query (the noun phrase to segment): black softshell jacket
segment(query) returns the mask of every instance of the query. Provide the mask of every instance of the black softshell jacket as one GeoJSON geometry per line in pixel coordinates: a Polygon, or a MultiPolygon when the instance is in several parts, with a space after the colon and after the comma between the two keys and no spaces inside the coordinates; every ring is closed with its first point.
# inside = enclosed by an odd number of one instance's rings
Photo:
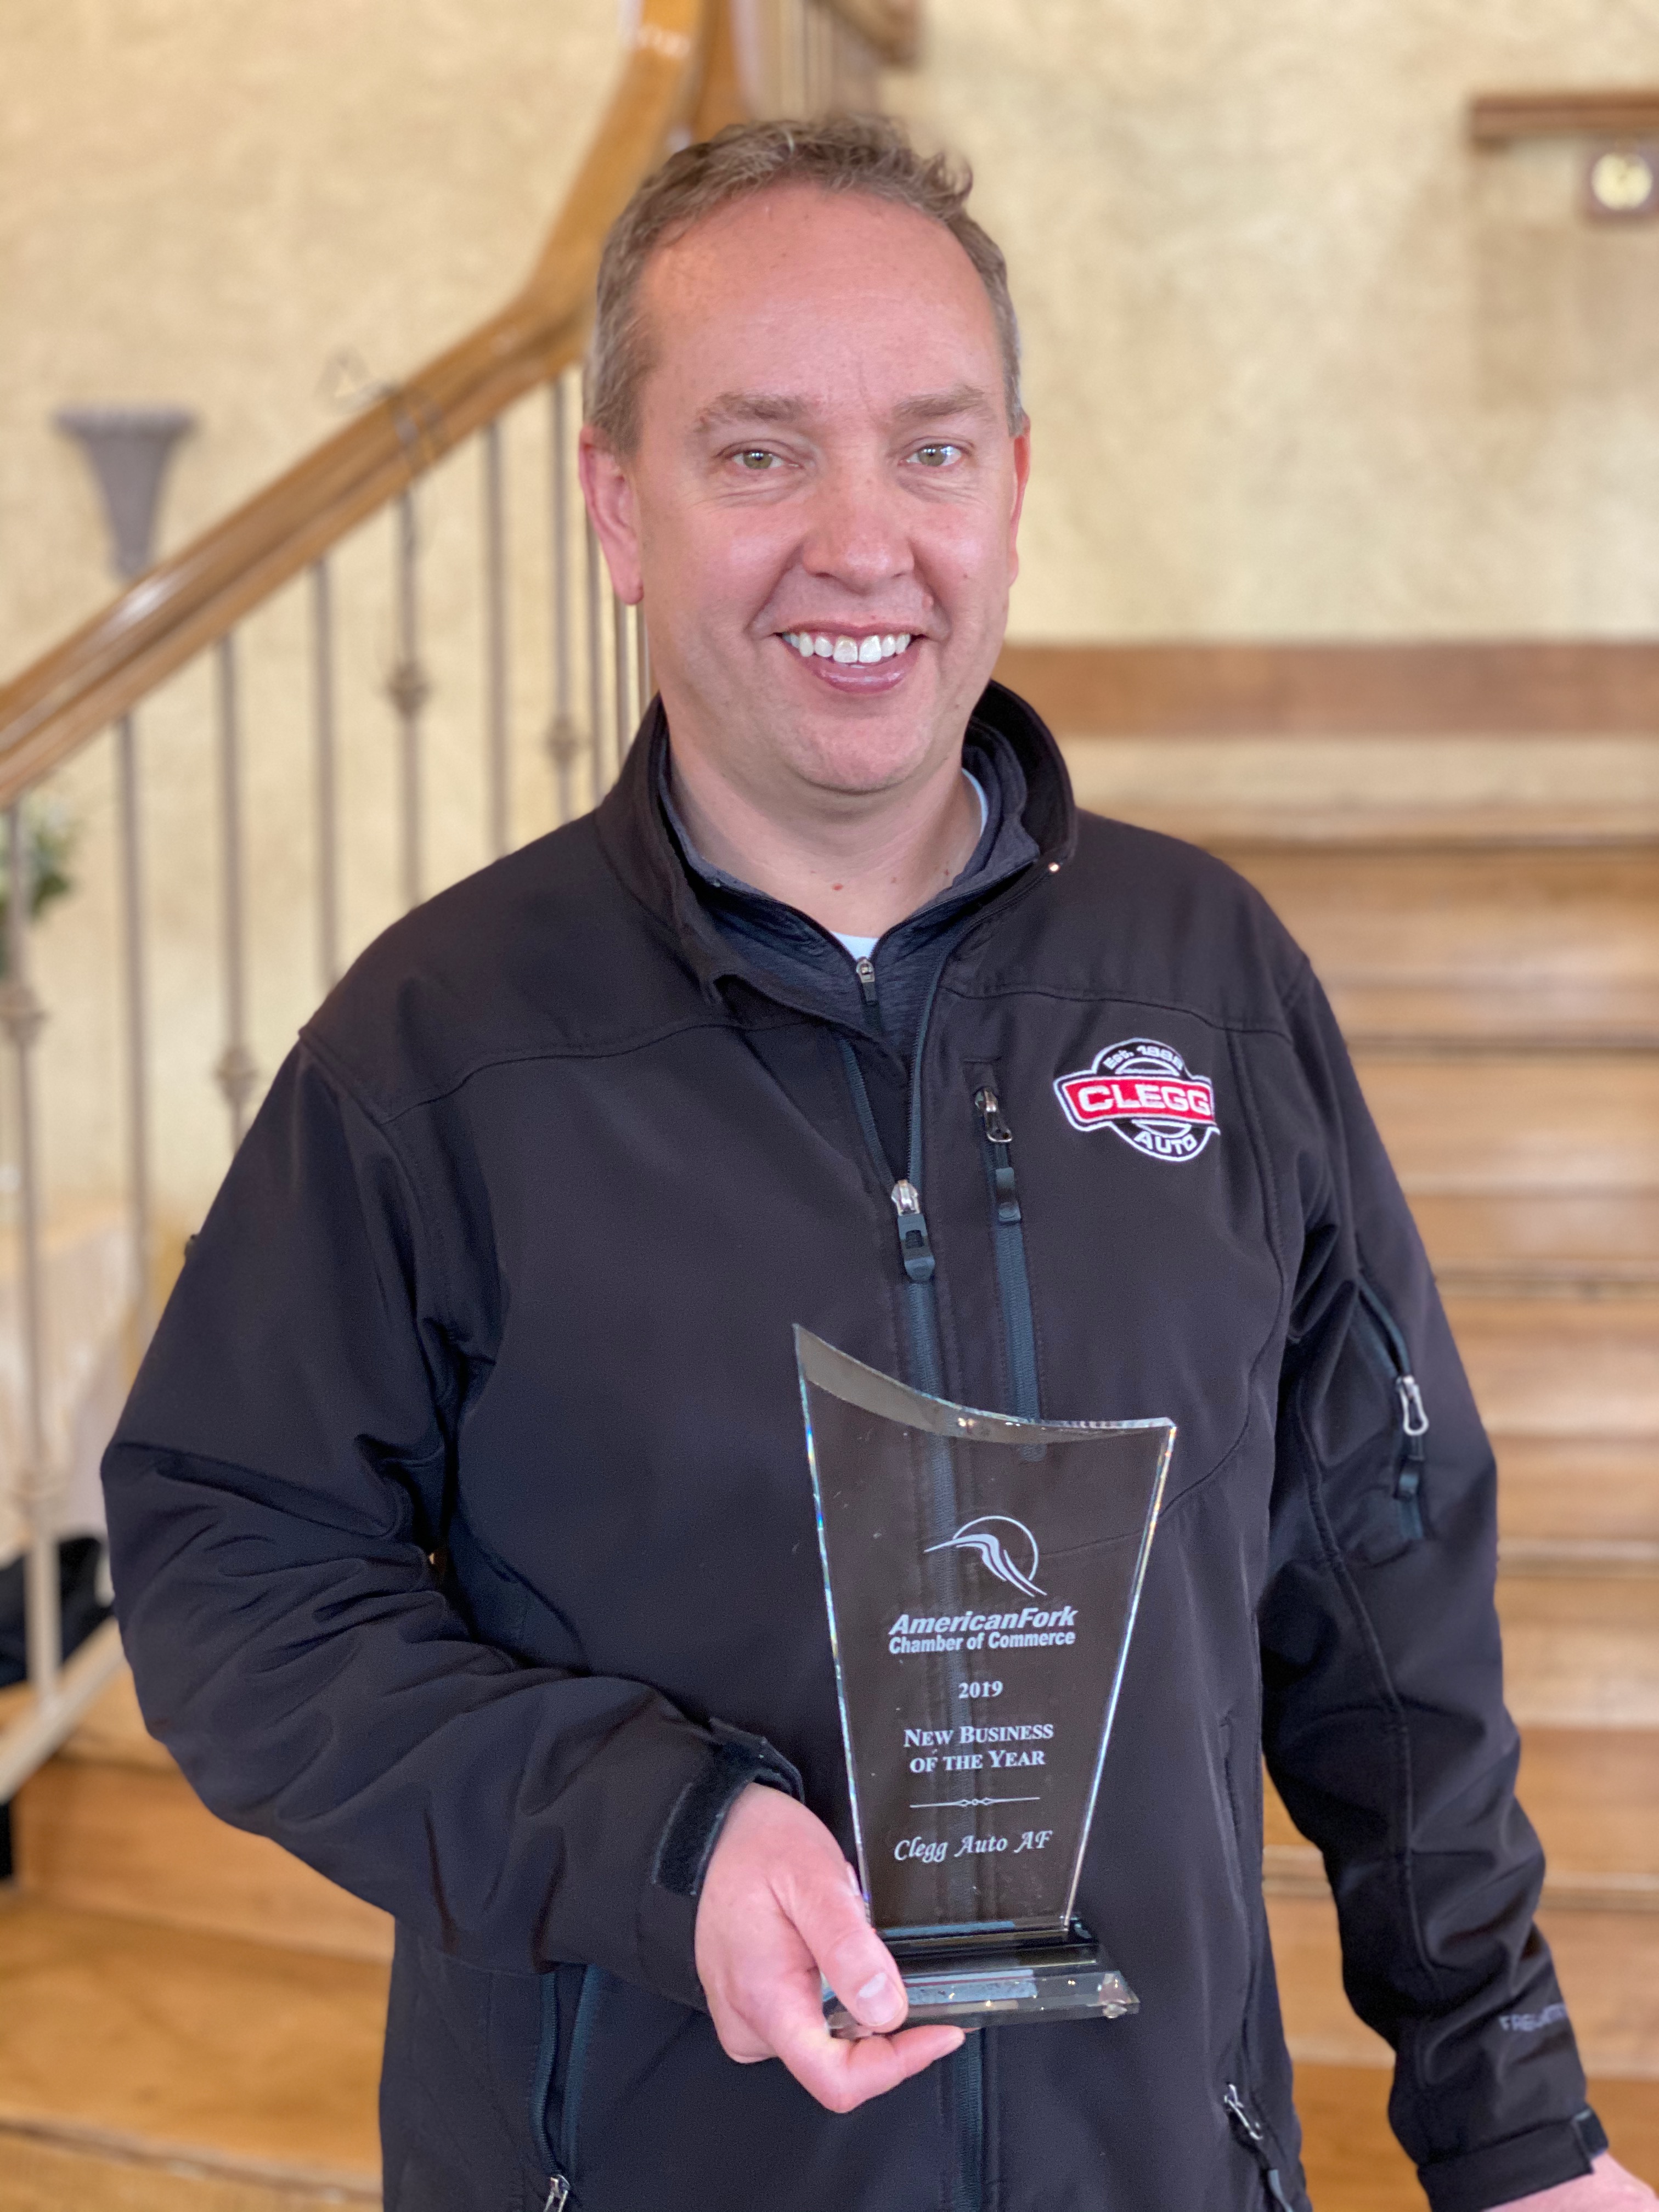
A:
{"type": "Polygon", "coordinates": [[[1534,1908],[1542,1858],[1513,1795],[1517,1739],[1501,1700],[1492,1464],[1417,1236],[1308,963],[1249,887],[1199,850],[1074,810],[1057,749],[1028,708],[994,686],[979,710],[1018,750],[1040,860],[991,897],[950,949],[915,1059],[908,1141],[936,1271],[906,1274],[884,1163],[835,1027],[744,966],[698,908],[655,796],[665,731],[655,714],[601,809],[438,896],[385,934],[332,994],[280,1073],[191,1252],[106,1463],[117,1601],[145,1716],[215,1812],[276,1841],[398,1919],[382,2110],[387,2205],[403,2212],[1237,2212],[1307,2203],[1261,1894],[1261,1756],[1333,1881],[1352,2003],[1399,2052],[1393,2118],[1439,2212],[1470,2212],[1584,2172],[1600,2140],[1534,1908]],[[850,2117],[824,2112],[775,2063],[739,2068],[720,2051],[693,1970],[694,1893],[718,1808],[766,1760],[852,1845],[792,1338],[796,1321],[863,1361],[983,1407],[1016,1409],[1022,1381],[1050,1419],[1174,1418],[1180,1431],[1077,1906],[1142,1999],[1133,2019],[1000,2028],[850,2117]],[[1127,1121],[1073,1123],[1056,1083],[1139,1039],[1213,1085],[1214,1134],[1171,1158],[1127,1121]],[[1021,1223],[1000,1219],[977,1091],[992,1086],[1006,1120],[1021,1223]]]}

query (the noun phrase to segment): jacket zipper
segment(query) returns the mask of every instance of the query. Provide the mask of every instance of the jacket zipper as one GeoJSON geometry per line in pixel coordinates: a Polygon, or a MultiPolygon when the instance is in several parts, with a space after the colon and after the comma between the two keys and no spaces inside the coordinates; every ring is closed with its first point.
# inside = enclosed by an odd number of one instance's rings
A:
{"type": "Polygon", "coordinates": [[[533,2081],[532,2119],[534,2140],[548,2170],[549,2190],[542,2212],[563,2212],[570,2194],[568,2181],[558,2169],[558,2157],[549,2138],[547,2123],[557,2053],[557,1977],[550,1972],[544,1977],[539,1994],[541,2014],[537,2063],[533,2081]]]}
{"type": "Polygon", "coordinates": [[[876,973],[872,960],[867,955],[858,957],[854,963],[854,971],[858,978],[866,1005],[872,1010],[879,1012],[876,973]]]}
{"type": "Polygon", "coordinates": [[[1013,1166],[1012,1135],[996,1093],[987,1085],[975,1091],[975,1104],[980,1115],[992,1211],[994,1263],[1009,1361],[1013,1413],[1033,1420],[1040,1417],[1036,1344],[1023,1220],[1013,1166]]]}
{"type": "MultiPolygon", "coordinates": [[[[937,968],[920,1014],[913,1051],[908,1103],[907,1172],[890,1187],[904,1285],[905,1312],[915,1386],[931,1396],[943,1395],[943,1366],[935,1290],[936,1264],[921,1200],[923,1155],[921,1073],[927,1036],[948,953],[937,968]]],[[[985,2185],[982,2031],[969,2034],[951,2059],[954,2126],[947,2201],[952,2212],[982,2212],[985,2185]]],[[[880,1182],[890,1174],[863,1074],[852,1043],[843,1036],[837,1038],[862,1136],[880,1182]]],[[[934,1514],[950,1507],[948,1498],[933,1501],[934,1514]]],[[[873,970],[866,991],[873,1005],[873,970]]]]}
{"type": "Polygon", "coordinates": [[[562,2212],[571,2197],[572,2185],[568,2177],[575,2170],[577,2160],[579,2108],[588,2051],[602,1980],[601,1970],[589,1965],[584,1969],[573,2027],[566,2075],[559,2149],[559,2170],[550,2176],[550,2193],[543,2212],[562,2212]]]}
{"type": "Polygon", "coordinates": [[[1358,1282],[1359,1297],[1380,1338],[1392,1376],[1399,1413],[1401,1443],[1394,1494],[1401,1535],[1408,1541],[1420,1541],[1425,1534],[1420,1488],[1425,1455],[1423,1440],[1431,1427],[1419,1385],[1413,1371],[1406,1339],[1391,1313],[1363,1276],[1358,1282]]]}
{"type": "Polygon", "coordinates": [[[1272,2165],[1272,2155],[1264,2129],[1246,2106],[1236,2085],[1228,2083],[1222,2100],[1237,2133],[1257,2162],[1273,2203],[1285,2212],[1294,2212],[1285,2191],[1279,2170],[1272,2165]]]}

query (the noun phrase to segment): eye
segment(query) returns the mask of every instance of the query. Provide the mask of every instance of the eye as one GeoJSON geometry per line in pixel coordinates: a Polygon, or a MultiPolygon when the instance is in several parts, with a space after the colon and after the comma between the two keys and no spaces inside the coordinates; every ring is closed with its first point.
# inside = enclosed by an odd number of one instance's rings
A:
{"type": "Polygon", "coordinates": [[[963,448],[953,443],[937,441],[924,445],[916,449],[912,458],[924,466],[936,469],[947,466],[961,457],[963,448]]]}
{"type": "Polygon", "coordinates": [[[739,451],[735,456],[739,466],[750,473],[767,472],[778,464],[779,457],[769,450],[762,448],[750,448],[739,451]]]}

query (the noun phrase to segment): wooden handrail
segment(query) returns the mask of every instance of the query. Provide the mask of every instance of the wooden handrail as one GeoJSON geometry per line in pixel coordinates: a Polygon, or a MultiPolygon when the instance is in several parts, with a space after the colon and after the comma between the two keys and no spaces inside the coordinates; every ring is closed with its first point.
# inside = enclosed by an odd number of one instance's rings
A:
{"type": "Polygon", "coordinates": [[[1650,138],[1659,132],[1659,88],[1636,87],[1608,89],[1546,90],[1480,95],[1469,101],[1468,126],[1470,140],[1478,146],[1502,145],[1528,137],[1650,138]]]}
{"type": "Polygon", "coordinates": [[[611,222],[659,155],[668,131],[691,111],[710,26],[711,0],[645,0],[623,76],[577,177],[525,287],[501,312],[372,404],[268,486],[175,554],[156,563],[88,623],[0,690],[0,806],[7,805],[293,576],[514,399],[580,358],[602,242],[611,222]]]}
{"type": "Polygon", "coordinates": [[[884,65],[901,68],[913,66],[918,58],[920,45],[920,11],[918,0],[826,0],[828,9],[868,44],[884,65]]]}

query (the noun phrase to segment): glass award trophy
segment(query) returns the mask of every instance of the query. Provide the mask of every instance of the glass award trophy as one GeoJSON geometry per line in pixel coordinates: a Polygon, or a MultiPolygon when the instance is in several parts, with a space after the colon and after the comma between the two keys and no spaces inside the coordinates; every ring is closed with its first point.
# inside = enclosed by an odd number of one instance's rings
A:
{"type": "MultiPolygon", "coordinates": [[[[794,1333],[860,1880],[872,1922],[896,1957],[909,1996],[908,2024],[1119,2016],[1139,2002],[1073,1909],[1173,1440],[1170,1420],[1053,1424],[976,1411],[926,1395],[863,1365],[797,1326],[794,1333]]],[[[851,2038],[866,2033],[830,1996],[825,2001],[831,2032],[851,2038]]]]}

